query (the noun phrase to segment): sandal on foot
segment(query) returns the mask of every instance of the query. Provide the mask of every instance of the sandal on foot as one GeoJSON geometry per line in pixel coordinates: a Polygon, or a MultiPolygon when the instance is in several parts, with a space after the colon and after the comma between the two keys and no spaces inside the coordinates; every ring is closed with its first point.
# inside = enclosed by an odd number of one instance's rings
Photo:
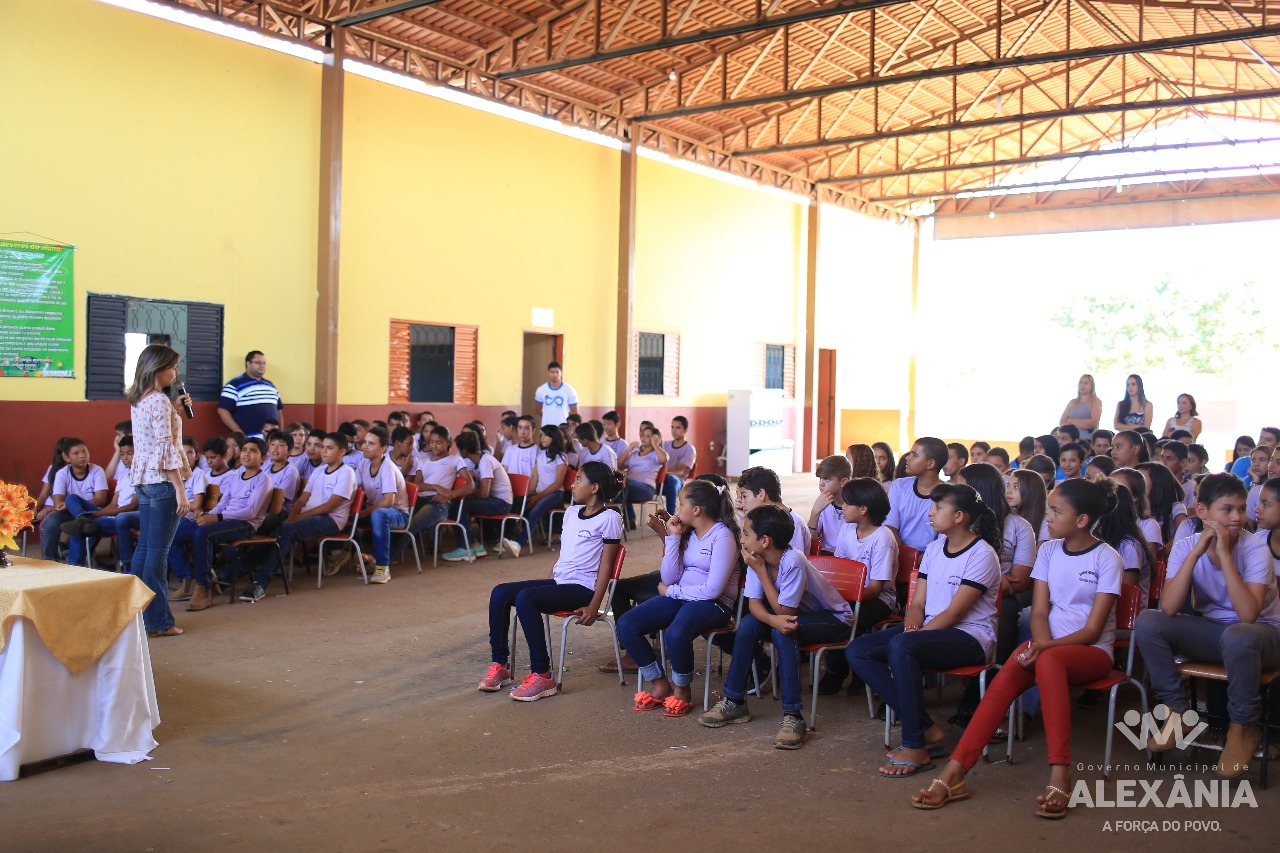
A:
{"type": "Polygon", "coordinates": [[[633,710],[638,711],[650,711],[659,709],[664,707],[665,700],[656,698],[646,692],[642,691],[636,693],[633,700],[633,710]]]}
{"type": "Polygon", "coordinates": [[[691,702],[682,700],[673,695],[666,697],[663,703],[665,709],[664,716],[669,717],[682,717],[688,715],[693,706],[691,702]]]}
{"type": "Polygon", "coordinates": [[[934,810],[939,809],[953,801],[963,800],[969,797],[966,786],[966,782],[963,778],[953,786],[948,786],[942,779],[934,778],[929,787],[924,790],[926,794],[930,792],[934,786],[941,786],[945,792],[944,799],[936,804],[924,802],[922,799],[912,798],[913,807],[923,810],[934,810]]]}
{"type": "Polygon", "coordinates": [[[1042,800],[1035,811],[1036,815],[1043,818],[1054,820],[1066,818],[1070,794],[1053,785],[1048,785],[1044,787],[1048,793],[1042,800]],[[1047,808],[1055,797],[1062,797],[1062,810],[1051,810],[1047,808]]]}
{"type": "Polygon", "coordinates": [[[932,761],[924,763],[918,763],[906,761],[900,761],[890,758],[888,764],[894,767],[907,767],[911,768],[908,772],[902,773],[886,773],[882,769],[878,771],[880,776],[886,778],[907,778],[936,768],[936,765],[932,761]]]}
{"type": "Polygon", "coordinates": [[[161,631],[148,631],[147,633],[149,638],[154,638],[183,635],[184,631],[176,625],[161,631]]]}
{"type": "MultiPolygon", "coordinates": [[[[940,759],[948,756],[951,751],[947,745],[943,742],[939,742],[925,747],[931,759],[940,759]]],[[[904,748],[901,745],[891,750],[886,750],[886,755],[890,757],[904,748]]]]}
{"type": "MultiPolygon", "coordinates": [[[[598,666],[599,671],[610,674],[618,674],[619,670],[616,662],[611,661],[598,666]]],[[[624,673],[638,673],[638,668],[624,666],[621,671],[624,673]]]]}

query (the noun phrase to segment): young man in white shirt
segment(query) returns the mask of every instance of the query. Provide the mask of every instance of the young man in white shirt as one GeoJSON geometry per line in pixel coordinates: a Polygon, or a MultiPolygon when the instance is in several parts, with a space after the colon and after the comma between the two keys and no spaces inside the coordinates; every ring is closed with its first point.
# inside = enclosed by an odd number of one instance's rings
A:
{"type": "Polygon", "coordinates": [[[535,393],[535,401],[542,426],[551,425],[558,425],[565,422],[569,414],[576,414],[578,409],[578,398],[575,390],[563,380],[563,372],[561,364],[555,360],[548,364],[548,382],[540,386],[535,393]]]}
{"type": "Polygon", "coordinates": [[[590,461],[599,461],[608,465],[612,469],[617,470],[618,464],[617,456],[611,448],[603,444],[593,425],[589,423],[582,423],[575,429],[575,435],[579,442],[579,468],[590,461]]]}
{"type": "Polygon", "coordinates": [[[601,419],[604,426],[604,435],[601,442],[612,449],[616,456],[620,457],[624,453],[630,445],[620,432],[620,415],[615,411],[611,411],[604,414],[601,419]]]}
{"type": "Polygon", "coordinates": [[[382,427],[372,427],[366,434],[362,451],[364,456],[357,468],[357,475],[365,495],[364,507],[360,513],[361,520],[371,528],[373,541],[375,570],[369,578],[370,583],[384,584],[390,581],[389,564],[396,554],[392,554],[392,528],[404,528],[408,522],[408,500],[405,481],[400,470],[389,458],[387,453],[388,433],[382,427]]]}
{"type": "MultiPolygon", "coordinates": [[[[482,453],[478,434],[468,431],[458,434],[455,444],[460,455],[474,470],[474,486],[461,490],[457,496],[463,498],[459,521],[463,530],[470,531],[470,515],[504,515],[512,510],[512,489],[507,473],[491,454],[482,453]]],[[[453,550],[441,555],[446,561],[461,561],[486,556],[482,531],[469,551],[460,545],[453,550]]]]}
{"type": "Polygon", "coordinates": [[[688,428],[688,419],[683,416],[675,416],[671,423],[672,440],[662,443],[668,457],[666,464],[666,477],[663,484],[663,491],[668,513],[674,515],[676,510],[676,500],[685,481],[691,476],[696,464],[696,448],[685,439],[688,428]]]}
{"type": "Polygon", "coordinates": [[[517,419],[515,442],[507,446],[501,460],[503,466],[509,474],[516,474],[530,477],[532,473],[536,458],[541,449],[533,440],[535,429],[532,417],[525,415],[517,419]]]}

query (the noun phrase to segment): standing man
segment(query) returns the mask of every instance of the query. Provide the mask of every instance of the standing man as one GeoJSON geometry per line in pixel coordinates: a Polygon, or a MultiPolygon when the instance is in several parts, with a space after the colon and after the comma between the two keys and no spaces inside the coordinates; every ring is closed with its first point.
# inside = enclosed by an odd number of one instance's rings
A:
{"type": "Polygon", "coordinates": [[[548,381],[539,387],[535,393],[535,401],[542,426],[557,426],[566,421],[569,414],[576,414],[578,410],[578,400],[575,389],[563,381],[562,365],[556,361],[548,363],[548,381]]]}
{"type": "Polygon", "coordinates": [[[685,480],[691,477],[696,464],[696,448],[684,438],[688,428],[688,421],[686,417],[679,415],[674,417],[671,423],[672,440],[662,443],[668,457],[666,464],[666,477],[663,484],[663,492],[667,506],[668,513],[675,515],[677,496],[685,480]]]}
{"type": "Polygon", "coordinates": [[[269,420],[279,421],[283,405],[276,387],[265,376],[267,361],[263,353],[255,350],[248,353],[245,358],[245,372],[227,383],[221,391],[218,409],[219,416],[229,430],[242,432],[249,437],[262,437],[264,423],[269,420]]]}

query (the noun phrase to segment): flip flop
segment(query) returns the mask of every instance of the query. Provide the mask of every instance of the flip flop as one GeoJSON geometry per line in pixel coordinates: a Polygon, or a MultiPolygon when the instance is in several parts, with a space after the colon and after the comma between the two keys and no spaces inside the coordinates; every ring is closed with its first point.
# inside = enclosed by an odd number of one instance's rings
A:
{"type": "Polygon", "coordinates": [[[664,700],[657,699],[647,692],[642,691],[636,693],[633,700],[633,710],[638,711],[650,711],[665,707],[664,700]]]}
{"type": "Polygon", "coordinates": [[[1061,789],[1052,785],[1048,785],[1044,787],[1048,793],[1044,800],[1035,810],[1035,814],[1040,817],[1052,820],[1059,820],[1067,817],[1068,806],[1070,799],[1070,795],[1061,789]],[[1055,796],[1061,796],[1063,803],[1063,808],[1059,811],[1048,810],[1046,807],[1055,796]]]}
{"type": "MultiPolygon", "coordinates": [[[[617,674],[619,671],[616,662],[608,662],[598,666],[599,671],[610,674],[617,674]]],[[[638,673],[638,668],[634,667],[627,667],[623,666],[622,672],[631,674],[638,673]]]]}
{"type": "Polygon", "coordinates": [[[953,786],[948,786],[943,780],[935,778],[925,790],[926,795],[934,786],[941,785],[947,793],[944,799],[936,804],[929,803],[913,798],[912,803],[913,807],[923,810],[936,810],[941,808],[953,801],[963,800],[969,797],[966,786],[966,782],[963,778],[953,786]]]}
{"type": "Polygon", "coordinates": [[[683,701],[673,695],[666,697],[663,704],[665,708],[664,716],[669,717],[682,717],[688,715],[693,706],[691,702],[683,701]]]}
{"type": "MultiPolygon", "coordinates": [[[[931,759],[938,759],[943,758],[949,755],[951,751],[947,745],[942,742],[926,746],[927,753],[931,759]]],[[[903,747],[899,746],[891,750],[886,750],[886,755],[890,757],[900,751],[903,747]]]]}
{"type": "Polygon", "coordinates": [[[935,769],[936,765],[931,761],[923,764],[912,762],[898,761],[890,757],[888,762],[890,766],[901,767],[908,767],[912,768],[909,772],[900,774],[888,773],[879,770],[879,775],[885,778],[908,778],[926,771],[935,769]]]}
{"type": "Polygon", "coordinates": [[[174,636],[178,636],[184,634],[184,630],[175,625],[168,629],[161,631],[151,631],[147,632],[149,638],[156,638],[174,636]]]}

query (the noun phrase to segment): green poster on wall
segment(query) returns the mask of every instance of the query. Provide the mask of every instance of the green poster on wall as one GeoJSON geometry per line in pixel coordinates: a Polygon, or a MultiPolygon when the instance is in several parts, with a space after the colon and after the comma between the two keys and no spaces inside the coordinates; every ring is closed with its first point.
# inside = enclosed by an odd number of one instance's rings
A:
{"type": "Polygon", "coordinates": [[[0,239],[0,377],[43,377],[74,378],[73,344],[74,324],[73,295],[73,263],[74,247],[0,239]]]}

